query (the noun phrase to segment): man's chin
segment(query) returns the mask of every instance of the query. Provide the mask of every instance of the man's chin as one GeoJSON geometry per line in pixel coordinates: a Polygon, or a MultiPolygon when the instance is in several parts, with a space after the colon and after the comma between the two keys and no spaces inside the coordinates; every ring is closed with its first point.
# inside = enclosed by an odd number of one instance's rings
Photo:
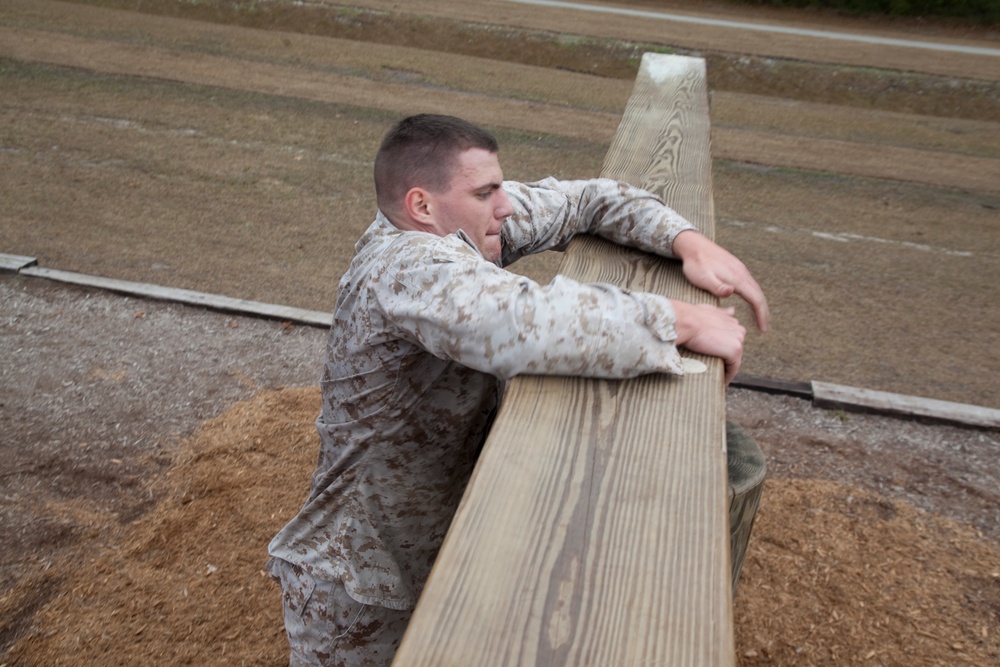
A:
{"type": "Polygon", "coordinates": [[[501,255],[501,246],[500,235],[495,236],[489,236],[485,239],[484,246],[482,249],[482,253],[485,259],[494,263],[499,262],[501,255]]]}

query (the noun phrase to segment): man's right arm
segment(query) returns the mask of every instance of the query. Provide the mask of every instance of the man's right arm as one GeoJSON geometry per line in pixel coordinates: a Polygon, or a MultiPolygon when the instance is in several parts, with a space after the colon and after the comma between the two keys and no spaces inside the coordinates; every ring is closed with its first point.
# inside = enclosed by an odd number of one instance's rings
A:
{"type": "Polygon", "coordinates": [[[684,374],[676,343],[674,304],[663,296],[620,289],[611,285],[584,284],[559,276],[545,287],[484,261],[477,251],[454,235],[431,244],[415,244],[413,248],[395,247],[392,252],[400,254],[372,285],[380,313],[392,335],[416,344],[436,356],[507,379],[519,374],[567,375],[610,378],[625,378],[653,372],[684,374]]]}

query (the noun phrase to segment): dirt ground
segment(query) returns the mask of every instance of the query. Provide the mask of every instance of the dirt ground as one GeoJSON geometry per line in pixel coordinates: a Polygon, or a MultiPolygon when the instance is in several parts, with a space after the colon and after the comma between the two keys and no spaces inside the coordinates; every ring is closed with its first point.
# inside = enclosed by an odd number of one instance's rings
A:
{"type": "MultiPolygon", "coordinates": [[[[312,421],[317,411],[316,362],[323,346],[324,331],[6,275],[1,277],[3,384],[2,570],[0,608],[3,665],[131,665],[138,659],[150,665],[279,665],[285,650],[277,589],[262,570],[266,543],[301,503],[317,447],[312,421]]],[[[820,665],[994,665],[1000,656],[1000,502],[1000,472],[994,464],[1000,433],[816,409],[800,398],[730,388],[728,414],[755,436],[768,457],[769,477],[735,604],[739,664],[820,665]]]]}
{"type": "MultiPolygon", "coordinates": [[[[371,218],[370,158],[385,126],[404,112],[440,109],[476,118],[497,130],[508,178],[597,174],[643,50],[673,48],[707,57],[712,94],[718,238],[748,262],[772,299],[776,331],[750,341],[746,370],[755,375],[793,380],[815,379],[996,407],[1000,312],[992,304],[1000,266],[1000,85],[995,60],[837,47],[777,40],[768,49],[720,33],[714,42],[692,28],[686,36],[625,22],[533,12],[499,3],[411,2],[403,9],[374,0],[331,11],[332,2],[274,11],[268,3],[113,2],[83,3],[11,0],[0,7],[0,193],[0,252],[37,256],[42,265],[326,311],[355,239],[371,218]]],[[[159,664],[280,664],[283,648],[276,590],[261,572],[264,544],[300,503],[316,446],[312,431],[322,331],[0,275],[2,474],[0,480],[0,665],[159,664]]],[[[768,455],[770,478],[735,604],[740,664],[994,665],[1000,662],[1000,483],[997,432],[817,410],[799,398],[730,389],[729,415],[748,428],[768,455]]],[[[930,22],[878,24],[815,14],[765,12],[751,17],[997,45],[996,30],[930,22]]],[[[708,2],[669,5],[732,17],[749,10],[708,2]]],[[[558,260],[544,257],[521,270],[545,280],[558,260]]]]}

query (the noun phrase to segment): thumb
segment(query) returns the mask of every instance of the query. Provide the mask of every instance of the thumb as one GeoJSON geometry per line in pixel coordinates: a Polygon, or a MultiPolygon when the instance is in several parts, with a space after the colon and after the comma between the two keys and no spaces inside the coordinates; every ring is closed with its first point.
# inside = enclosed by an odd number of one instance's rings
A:
{"type": "Polygon", "coordinates": [[[721,283],[714,289],[713,294],[720,298],[726,298],[733,295],[735,291],[735,286],[725,283],[721,283]]]}

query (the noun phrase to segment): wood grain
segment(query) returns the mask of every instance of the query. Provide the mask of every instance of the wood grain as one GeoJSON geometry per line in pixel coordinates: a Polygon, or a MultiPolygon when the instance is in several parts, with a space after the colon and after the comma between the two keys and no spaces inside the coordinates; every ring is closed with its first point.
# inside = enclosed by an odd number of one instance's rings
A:
{"type": "MultiPolygon", "coordinates": [[[[722,367],[718,361],[702,358],[710,372],[682,378],[656,375],[623,382],[553,377],[519,377],[512,383],[396,659],[395,665],[513,665],[733,665],[732,623],[722,367]]],[[[654,190],[708,234],[714,231],[710,176],[708,111],[703,60],[647,54],[602,174],[654,190]]],[[[712,297],[694,291],[682,278],[677,264],[588,237],[572,243],[560,272],[577,280],[610,282],[625,287],[710,303],[712,297]]]]}

